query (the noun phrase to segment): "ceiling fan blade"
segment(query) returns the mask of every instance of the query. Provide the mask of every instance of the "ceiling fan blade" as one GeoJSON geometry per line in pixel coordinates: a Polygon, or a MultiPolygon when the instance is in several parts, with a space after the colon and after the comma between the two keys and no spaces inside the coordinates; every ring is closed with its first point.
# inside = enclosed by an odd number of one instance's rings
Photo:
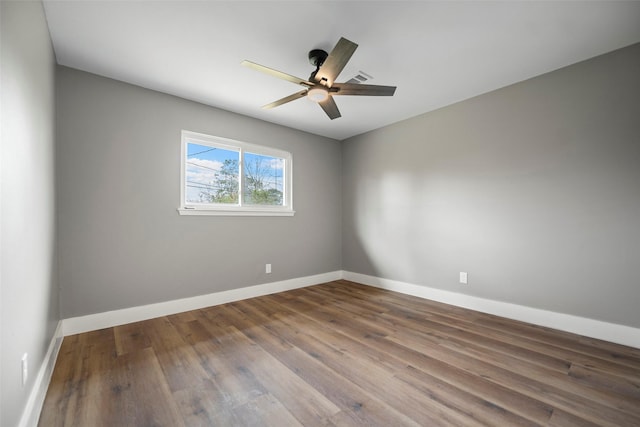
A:
{"type": "Polygon", "coordinates": [[[340,112],[332,96],[330,96],[325,100],[318,103],[328,116],[332,120],[341,117],[340,112]]]}
{"type": "Polygon", "coordinates": [[[273,76],[297,84],[310,87],[314,85],[314,84],[304,79],[299,78],[273,69],[250,61],[245,60],[240,64],[253,69],[273,76]]]}
{"type": "Polygon", "coordinates": [[[261,108],[266,109],[270,109],[284,104],[295,100],[305,96],[307,94],[307,90],[303,90],[301,91],[293,94],[273,102],[265,105],[261,108]]]}
{"type": "Polygon", "coordinates": [[[327,87],[331,87],[337,77],[343,69],[359,45],[341,37],[337,44],[330,53],[318,71],[315,76],[315,80],[319,82],[325,79],[327,87]]]}
{"type": "Polygon", "coordinates": [[[336,83],[331,87],[338,90],[335,92],[331,91],[332,95],[350,95],[373,96],[393,96],[397,87],[393,86],[367,85],[354,83],[336,83]]]}

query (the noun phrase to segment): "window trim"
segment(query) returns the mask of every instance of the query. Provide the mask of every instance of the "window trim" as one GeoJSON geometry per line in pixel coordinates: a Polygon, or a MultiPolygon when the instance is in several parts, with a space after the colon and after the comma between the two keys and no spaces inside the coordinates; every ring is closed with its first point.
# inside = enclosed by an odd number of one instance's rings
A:
{"type": "Polygon", "coordinates": [[[292,156],[289,152],[273,148],[244,142],[190,131],[181,130],[180,182],[180,202],[177,210],[180,215],[242,216],[291,216],[295,214],[292,201],[292,156]],[[239,152],[239,204],[235,205],[186,203],[186,167],[187,146],[189,142],[218,147],[239,152]],[[284,173],[283,206],[242,205],[242,184],[244,152],[281,158],[284,162],[283,175],[284,173]]]}

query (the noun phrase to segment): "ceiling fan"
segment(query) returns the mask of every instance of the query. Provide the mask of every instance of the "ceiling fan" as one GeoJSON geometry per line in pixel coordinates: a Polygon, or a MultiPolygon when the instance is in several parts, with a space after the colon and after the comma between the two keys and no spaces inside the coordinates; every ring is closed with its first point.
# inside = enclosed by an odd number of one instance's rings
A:
{"type": "Polygon", "coordinates": [[[290,75],[250,61],[245,60],[241,64],[270,75],[306,87],[303,90],[263,106],[267,110],[306,96],[313,101],[317,102],[331,120],[341,117],[340,112],[332,96],[341,95],[378,96],[393,96],[396,86],[388,86],[370,85],[355,83],[336,83],[335,80],[343,69],[359,45],[342,37],[330,53],[320,49],[311,50],[308,55],[310,63],[316,67],[307,80],[290,75]]]}

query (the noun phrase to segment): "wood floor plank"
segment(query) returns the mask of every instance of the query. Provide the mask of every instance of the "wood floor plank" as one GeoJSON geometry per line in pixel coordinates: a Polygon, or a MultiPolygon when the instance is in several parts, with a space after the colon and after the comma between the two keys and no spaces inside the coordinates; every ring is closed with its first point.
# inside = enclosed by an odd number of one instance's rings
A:
{"type": "Polygon", "coordinates": [[[480,397],[467,391],[410,366],[405,371],[395,374],[397,378],[406,382],[430,397],[459,410],[463,410],[467,417],[479,421],[482,425],[505,426],[532,426],[540,424],[521,416],[490,401],[491,396],[480,397]]]}
{"type": "Polygon", "coordinates": [[[254,399],[239,407],[234,408],[233,410],[237,417],[237,425],[255,426],[276,427],[288,426],[295,427],[303,425],[273,396],[269,394],[265,394],[254,399]]]}
{"type": "Polygon", "coordinates": [[[147,335],[144,333],[145,325],[142,321],[129,324],[121,325],[114,328],[114,334],[116,347],[116,351],[118,356],[147,348],[151,346],[151,342],[147,335]]]}
{"type": "MultiPolygon", "coordinates": [[[[297,325],[287,322],[293,317],[281,308],[273,317],[284,311],[281,321],[272,319],[270,326],[281,336],[285,336],[293,343],[311,354],[342,376],[348,379],[362,388],[371,392],[376,391],[387,403],[399,405],[404,402],[404,413],[421,424],[438,425],[478,425],[477,419],[468,417],[467,412],[453,409],[431,397],[427,398],[420,390],[405,386],[404,382],[397,379],[394,374],[397,370],[405,368],[405,364],[397,361],[385,354],[376,353],[374,349],[348,338],[348,336],[318,329],[313,331],[314,340],[310,340],[302,330],[298,330],[297,325]],[[356,358],[351,354],[368,354],[367,358],[356,358]],[[385,385],[385,390],[379,390],[379,384],[380,378],[385,385]],[[371,378],[375,378],[377,382],[372,384],[371,378]],[[370,359],[376,361],[371,364],[370,359]],[[382,363],[385,358],[387,363],[382,363]]],[[[255,310],[261,306],[254,303],[246,309],[255,310]]],[[[309,329],[310,325],[305,324],[305,330],[309,329]]]]}
{"type": "MultiPolygon", "coordinates": [[[[486,326],[509,334],[515,337],[526,336],[533,339],[537,339],[541,342],[552,343],[562,348],[573,348],[577,350],[583,349],[585,354],[593,356],[598,354],[603,358],[609,360],[616,360],[622,363],[628,363],[635,368],[640,367],[640,349],[621,345],[544,327],[504,318],[494,315],[483,313],[432,301],[418,299],[407,295],[389,292],[377,289],[375,295],[375,299],[390,300],[403,307],[415,307],[428,313],[440,313],[473,323],[486,326]]],[[[346,292],[366,294],[370,291],[367,286],[343,280],[330,283],[333,289],[341,289],[346,292]]]]}
{"type": "Polygon", "coordinates": [[[412,368],[416,367],[426,372],[434,372],[442,380],[449,383],[455,388],[462,390],[471,390],[477,397],[481,397],[495,405],[510,408],[514,413],[538,423],[543,423],[547,421],[552,411],[552,407],[522,395],[508,388],[496,386],[488,381],[468,373],[464,370],[453,368],[446,363],[426,356],[414,350],[387,340],[384,336],[363,334],[359,332],[350,332],[350,325],[340,326],[332,322],[333,327],[355,339],[370,341],[369,348],[365,351],[368,357],[386,361],[388,367],[391,363],[396,369],[405,368],[407,364],[412,368]],[[394,364],[393,359],[400,361],[394,364]],[[399,359],[393,356],[400,355],[399,359]]]}
{"type": "MultiPolygon", "coordinates": [[[[178,407],[186,426],[199,426],[203,427],[214,426],[224,426],[241,425],[236,415],[233,411],[234,405],[230,403],[229,395],[222,392],[218,384],[211,380],[204,380],[200,385],[180,390],[173,393],[173,397],[178,407]]],[[[250,398],[240,400],[246,403],[252,399],[250,398]]]]}
{"type": "Polygon", "coordinates": [[[265,387],[269,387],[270,393],[285,404],[288,410],[300,420],[312,420],[317,423],[337,413],[340,409],[320,393],[283,365],[275,358],[255,343],[234,326],[226,328],[222,328],[213,325],[209,325],[210,330],[221,344],[219,351],[228,354],[235,364],[238,370],[251,372],[265,387]],[[298,396],[305,396],[304,400],[297,399],[298,396]]]}
{"type": "MultiPolygon", "coordinates": [[[[634,378],[622,378],[617,376],[605,375],[599,371],[587,368],[578,364],[573,364],[569,371],[569,375],[575,382],[601,391],[605,393],[614,395],[619,397],[623,396],[629,399],[630,405],[637,404],[637,397],[640,390],[640,382],[634,378]]],[[[640,415],[640,407],[636,406],[632,406],[632,408],[640,415]]]]}
{"type": "Polygon", "coordinates": [[[171,321],[167,318],[160,318],[147,321],[147,325],[146,334],[153,343],[153,348],[157,355],[158,360],[163,371],[171,391],[175,391],[191,387],[194,384],[198,384],[202,379],[207,377],[207,374],[199,362],[199,358],[193,347],[189,345],[185,341],[171,321]]]}
{"type": "MultiPolygon", "coordinates": [[[[383,367],[365,364],[364,368],[351,360],[327,364],[327,360],[337,360],[350,357],[344,353],[344,342],[333,336],[328,336],[320,330],[312,330],[313,338],[302,332],[298,327],[309,330],[313,325],[303,320],[299,325],[294,326],[276,318],[268,320],[269,316],[259,309],[260,305],[254,302],[247,304],[239,303],[233,304],[240,310],[268,322],[265,328],[293,344],[289,356],[295,349],[297,354],[303,354],[305,358],[309,358],[308,369],[294,368],[298,375],[317,388],[326,396],[350,413],[346,416],[332,417],[334,422],[339,419],[359,420],[365,424],[375,425],[382,421],[371,417],[382,412],[404,425],[416,423],[406,416],[415,409],[404,408],[401,413],[388,405],[387,393],[393,393],[392,371],[383,372],[383,367]],[[385,392],[381,394],[379,388],[381,383],[385,385],[385,392]],[[371,378],[377,378],[378,382],[371,384],[371,378]],[[316,341],[318,337],[324,338],[326,341],[316,341]],[[380,399],[372,399],[375,394],[380,399]]],[[[289,366],[297,364],[290,357],[289,366]]],[[[429,418],[423,413],[419,418],[424,420],[429,418]]],[[[277,317],[273,312],[271,316],[277,317]]]]}
{"type": "MultiPolygon", "coordinates": [[[[577,405],[581,408],[592,414],[592,416],[597,417],[603,412],[609,411],[609,408],[603,407],[599,403],[605,403],[610,405],[617,410],[625,410],[632,413],[638,409],[637,398],[629,400],[618,395],[609,395],[582,388],[578,390],[574,389],[578,394],[574,395],[564,392],[563,397],[566,401],[566,405],[577,405]],[[594,408],[579,395],[581,393],[590,393],[597,403],[594,408]],[[582,402],[581,406],[575,401],[582,402]]],[[[540,378],[541,375],[547,379],[551,373],[543,372],[533,372],[535,378],[540,378]]],[[[481,354],[475,358],[481,360],[486,359],[486,354],[481,354]]],[[[571,389],[571,381],[561,384],[571,389]]],[[[415,338],[405,339],[399,341],[416,341],[415,338]]],[[[535,371],[537,367],[533,366],[525,368],[535,371]]],[[[517,358],[509,363],[518,363],[517,358]]],[[[448,341],[445,345],[451,345],[448,341]]],[[[435,343],[441,345],[443,343],[435,343]]],[[[556,386],[559,383],[555,382],[556,386]]]]}
{"type": "Polygon", "coordinates": [[[82,335],[72,335],[64,338],[58,356],[47,393],[48,397],[43,404],[42,415],[46,414],[48,421],[51,425],[63,426],[66,418],[73,419],[75,415],[75,408],[80,395],[79,390],[79,385],[75,379],[81,348],[80,340],[82,335]]]}
{"type": "Polygon", "coordinates": [[[605,426],[628,427],[640,425],[640,350],[349,282],[337,281],[67,337],[62,344],[40,417],[39,426],[300,426],[418,426],[605,426]]]}
{"type": "Polygon", "coordinates": [[[184,421],[172,396],[157,357],[152,348],[145,348],[137,352],[132,352],[117,358],[112,368],[113,376],[110,385],[110,394],[101,394],[90,400],[100,402],[99,410],[90,416],[90,423],[81,425],[126,426],[148,426],[161,425],[184,426],[184,421]],[[115,403],[107,412],[103,406],[105,401],[115,403]]]}
{"type": "MultiPolygon", "coordinates": [[[[551,330],[568,338],[562,346],[558,346],[548,343],[536,341],[539,336],[540,332],[549,329],[527,324],[534,331],[528,334],[521,331],[516,333],[507,327],[503,328],[487,327],[480,324],[476,321],[482,318],[495,320],[496,316],[467,311],[467,315],[459,315],[461,309],[457,308],[453,310],[445,304],[429,301],[424,304],[417,303],[409,297],[403,295],[397,300],[397,294],[389,295],[382,290],[374,296],[377,303],[387,308],[386,312],[381,317],[397,316],[411,318],[425,318],[431,321],[465,330],[484,337],[517,347],[556,359],[560,370],[567,368],[571,365],[579,364],[606,374],[616,375],[625,379],[634,378],[640,382],[640,369],[618,362],[619,358],[607,354],[604,358],[600,352],[598,356],[569,349],[567,342],[578,342],[585,341],[584,337],[551,330]]],[[[330,288],[331,293],[340,293],[351,297],[355,295],[359,301],[367,301],[366,287],[348,282],[352,286],[344,287],[336,287],[334,281],[334,286],[330,288]]],[[[620,351],[629,351],[628,347],[602,342],[592,339],[586,339],[599,347],[606,346],[611,349],[616,349],[620,351]]],[[[517,324],[522,322],[508,321],[517,324]]]]}
{"type": "MultiPolygon", "coordinates": [[[[202,409],[207,412],[201,414],[204,418],[211,416],[215,418],[217,413],[224,413],[226,409],[242,405],[268,392],[251,371],[244,369],[229,358],[229,353],[223,349],[223,344],[215,339],[207,342],[201,342],[195,345],[195,350],[200,357],[203,365],[215,387],[215,392],[210,392],[208,396],[209,403],[202,409]]],[[[194,388],[190,387],[187,392],[193,392],[194,388]]]]}
{"type": "MultiPolygon", "coordinates": [[[[483,334],[493,330],[508,337],[512,340],[539,340],[548,346],[555,342],[558,347],[567,350],[574,346],[578,349],[588,346],[585,355],[593,358],[596,353],[590,350],[594,348],[609,349],[605,352],[598,352],[603,359],[623,362],[625,358],[629,358],[633,367],[638,368],[637,364],[640,360],[640,350],[629,347],[577,335],[552,329],[503,318],[493,315],[451,306],[434,301],[421,300],[407,295],[388,293],[383,290],[378,290],[371,299],[375,299],[377,303],[387,308],[392,307],[414,310],[429,317],[438,317],[446,319],[444,323],[460,322],[479,329],[483,334]]],[[[366,299],[370,292],[369,287],[351,282],[345,281],[337,281],[332,283],[331,291],[346,293],[351,296],[366,299]]]]}
{"type": "MultiPolygon", "coordinates": [[[[567,360],[531,350],[514,344],[495,339],[486,335],[462,326],[445,323],[440,320],[418,316],[410,310],[392,310],[369,312],[363,310],[357,311],[361,319],[365,319],[374,317],[380,326],[380,320],[386,321],[388,326],[394,329],[403,328],[413,328],[417,330],[429,330],[431,334],[438,334],[448,339],[453,339],[471,346],[509,355],[510,358],[515,358],[566,374],[572,364],[567,360]],[[397,321],[397,319],[415,319],[415,322],[397,321]]],[[[332,307],[340,307],[351,312],[363,306],[360,302],[352,303],[341,301],[332,302],[332,307]]]]}
{"type": "Polygon", "coordinates": [[[234,319],[234,323],[241,326],[243,332],[254,341],[258,343],[292,371],[342,409],[341,413],[331,417],[331,422],[343,425],[346,421],[355,422],[359,425],[419,425],[387,404],[343,377],[338,375],[315,357],[290,344],[264,326],[262,322],[253,323],[236,307],[230,307],[225,310],[225,317],[234,319]]]}
{"type": "MultiPolygon", "coordinates": [[[[456,352],[504,369],[516,373],[526,372],[530,376],[548,385],[556,387],[567,392],[583,396],[588,395],[590,399],[619,410],[627,410],[633,413],[637,410],[636,401],[633,397],[633,392],[638,390],[632,383],[628,383],[617,380],[611,381],[610,385],[619,385],[615,387],[603,388],[590,387],[585,389],[584,384],[591,384],[587,381],[574,381],[574,375],[569,375],[569,380],[566,375],[570,372],[558,372],[536,363],[528,363],[518,357],[507,358],[503,352],[495,351],[489,347],[475,345],[465,340],[459,340],[451,335],[443,335],[429,332],[426,336],[424,332],[417,331],[413,328],[408,327],[396,335],[401,340],[408,338],[401,335],[408,332],[409,336],[416,334],[428,341],[436,343],[443,347],[456,352]],[[616,391],[624,386],[627,393],[620,394],[616,391]],[[629,394],[630,399],[624,394],[629,394]]],[[[579,371],[572,367],[576,373],[576,378],[579,371]]]]}
{"type": "MultiPolygon", "coordinates": [[[[612,419],[612,426],[623,420],[630,420],[640,425],[640,418],[629,414],[635,411],[635,406],[611,396],[606,396],[606,402],[591,399],[583,395],[595,395],[589,388],[579,388],[580,393],[574,393],[566,390],[573,385],[568,381],[563,383],[546,371],[544,376],[535,375],[539,372],[532,365],[525,371],[519,371],[514,368],[510,369],[497,363],[493,364],[496,360],[488,361],[483,353],[480,358],[467,354],[464,348],[448,346],[441,346],[439,341],[428,340],[413,345],[420,352],[439,360],[443,360],[459,369],[475,372],[480,377],[487,378],[496,383],[512,390],[537,399],[552,406],[558,406],[564,410],[597,422],[603,422],[607,419],[612,419]],[[611,403],[621,406],[619,409],[611,408],[603,403],[611,403]],[[622,409],[627,410],[627,414],[620,413],[622,409]]],[[[407,340],[412,335],[403,333],[389,339],[397,343],[407,340]]]]}
{"type": "MultiPolygon", "coordinates": [[[[496,407],[500,407],[506,405],[510,410],[517,414],[521,407],[525,407],[528,414],[538,414],[532,418],[537,422],[544,422],[549,416],[551,412],[551,406],[545,405],[536,400],[532,400],[527,397],[519,395],[506,388],[489,387],[488,391],[486,381],[475,382],[470,378],[459,379],[460,376],[456,369],[452,371],[448,370],[448,366],[437,363],[440,361],[431,361],[428,364],[424,358],[421,360],[412,359],[413,363],[418,366],[423,366],[425,370],[431,371],[435,370],[441,373],[448,373],[444,380],[450,381],[462,391],[465,386],[469,387],[479,396],[491,396],[496,407]]],[[[381,338],[390,337],[403,330],[398,326],[397,331],[389,331],[385,334],[376,334],[377,341],[386,341],[381,338]]],[[[387,352],[391,354],[395,354],[404,350],[399,348],[401,340],[396,340],[397,346],[391,345],[387,352]]],[[[333,323],[333,326],[337,328],[346,334],[350,333],[348,329],[341,329],[339,324],[333,323]]],[[[359,331],[366,328],[366,326],[356,326],[354,329],[359,331]]],[[[404,340],[409,343],[413,340],[404,340]]],[[[378,343],[379,348],[384,348],[378,343]]],[[[360,320],[352,320],[356,323],[360,320]]],[[[388,347],[390,343],[384,343],[388,347]]],[[[420,338],[424,340],[425,336],[420,338]]]]}

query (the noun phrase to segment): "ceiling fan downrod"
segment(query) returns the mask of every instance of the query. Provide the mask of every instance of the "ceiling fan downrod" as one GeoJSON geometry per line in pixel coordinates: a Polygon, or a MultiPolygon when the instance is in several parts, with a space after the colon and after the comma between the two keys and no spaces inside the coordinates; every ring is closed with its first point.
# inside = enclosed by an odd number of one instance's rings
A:
{"type": "Polygon", "coordinates": [[[310,78],[311,81],[315,81],[315,77],[320,68],[324,63],[328,56],[327,52],[321,49],[314,49],[309,52],[308,57],[310,64],[316,67],[316,70],[311,73],[310,78]]]}

